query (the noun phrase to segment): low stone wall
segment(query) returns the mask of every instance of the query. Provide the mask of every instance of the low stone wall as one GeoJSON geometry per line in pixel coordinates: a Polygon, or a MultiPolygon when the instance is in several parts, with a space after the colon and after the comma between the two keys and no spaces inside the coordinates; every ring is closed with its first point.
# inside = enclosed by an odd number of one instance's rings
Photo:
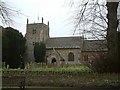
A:
{"type": "Polygon", "coordinates": [[[12,87],[18,86],[16,87],[21,87],[21,85],[25,85],[25,77],[23,76],[3,76],[2,78],[2,82],[4,87],[9,87],[7,86],[12,87]]]}
{"type": "MultiPolygon", "coordinates": [[[[62,72],[45,72],[29,71],[19,71],[21,72],[15,71],[3,71],[3,80],[4,81],[4,77],[15,77],[15,76],[20,77],[25,77],[25,86],[38,86],[45,87],[43,86],[48,87],[119,87],[120,83],[120,79],[119,81],[118,76],[120,76],[120,72],[119,74],[114,73],[112,74],[107,73],[109,74],[105,74],[91,73],[78,73],[62,72]]],[[[8,82],[4,82],[3,83],[3,86],[7,85],[8,82]]],[[[11,84],[14,84],[15,82],[11,82],[11,84]]],[[[18,82],[16,79],[16,84],[18,82]]],[[[9,82],[9,78],[8,79],[9,82]]]]}

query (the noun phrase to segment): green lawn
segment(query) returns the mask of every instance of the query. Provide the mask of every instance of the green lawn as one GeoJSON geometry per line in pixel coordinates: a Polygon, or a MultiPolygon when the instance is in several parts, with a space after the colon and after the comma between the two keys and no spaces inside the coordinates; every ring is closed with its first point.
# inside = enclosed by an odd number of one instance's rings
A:
{"type": "Polygon", "coordinates": [[[83,66],[70,66],[66,67],[50,67],[52,68],[44,67],[35,68],[23,69],[3,69],[3,71],[31,71],[44,72],[92,72],[92,71],[89,67],[83,66]]]}

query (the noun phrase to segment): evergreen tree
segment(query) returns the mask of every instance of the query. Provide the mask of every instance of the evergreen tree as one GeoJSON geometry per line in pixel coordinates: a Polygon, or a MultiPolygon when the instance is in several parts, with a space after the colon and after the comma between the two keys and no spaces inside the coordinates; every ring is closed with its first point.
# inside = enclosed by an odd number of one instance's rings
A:
{"type": "Polygon", "coordinates": [[[39,43],[41,44],[37,43],[35,44],[34,49],[34,54],[35,60],[37,63],[41,62],[42,64],[45,60],[46,47],[44,43],[42,42],[39,43]]]}
{"type": "Polygon", "coordinates": [[[6,63],[7,66],[8,64],[10,68],[16,68],[20,67],[23,62],[24,64],[23,58],[25,51],[25,44],[26,40],[23,36],[19,31],[14,29],[10,27],[5,28],[2,32],[2,55],[3,53],[2,57],[2,61],[6,63]]]}

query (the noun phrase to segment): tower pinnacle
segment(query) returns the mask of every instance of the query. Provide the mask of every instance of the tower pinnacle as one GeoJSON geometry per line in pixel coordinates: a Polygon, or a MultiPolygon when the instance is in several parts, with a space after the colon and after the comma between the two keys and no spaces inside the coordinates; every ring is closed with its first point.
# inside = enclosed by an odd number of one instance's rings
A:
{"type": "Polygon", "coordinates": [[[29,22],[28,17],[27,19],[27,25],[29,22]]]}
{"type": "Polygon", "coordinates": [[[42,24],[43,22],[43,16],[42,18],[42,24]]]}
{"type": "Polygon", "coordinates": [[[49,20],[48,22],[48,27],[49,25],[49,20]]]}
{"type": "Polygon", "coordinates": [[[48,31],[49,29],[49,20],[48,22],[48,31]]]}
{"type": "Polygon", "coordinates": [[[38,15],[37,22],[39,22],[39,13],[38,15]]]}

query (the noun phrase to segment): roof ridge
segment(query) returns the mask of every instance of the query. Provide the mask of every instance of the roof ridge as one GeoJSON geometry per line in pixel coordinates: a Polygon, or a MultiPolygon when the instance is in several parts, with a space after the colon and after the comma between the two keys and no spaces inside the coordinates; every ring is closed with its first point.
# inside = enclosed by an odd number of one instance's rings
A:
{"type": "Polygon", "coordinates": [[[79,36],[80,37],[74,37],[70,36],[72,37],[51,37],[48,39],[53,39],[64,38],[83,38],[79,36]]]}

